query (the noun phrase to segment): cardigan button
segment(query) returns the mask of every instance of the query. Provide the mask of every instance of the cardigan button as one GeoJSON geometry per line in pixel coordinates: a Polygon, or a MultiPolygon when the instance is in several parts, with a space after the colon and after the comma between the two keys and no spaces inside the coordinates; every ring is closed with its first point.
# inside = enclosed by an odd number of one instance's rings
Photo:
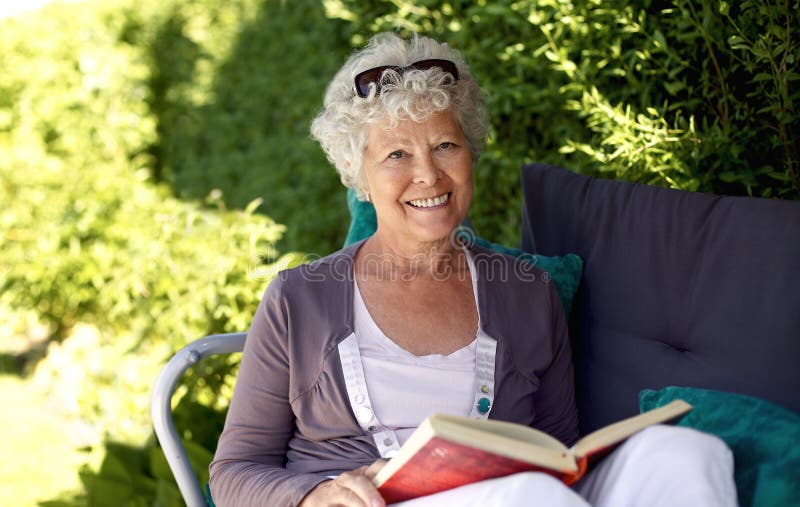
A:
{"type": "Polygon", "coordinates": [[[362,425],[370,422],[373,417],[373,413],[371,409],[365,406],[360,406],[356,408],[355,413],[357,419],[362,425]]]}

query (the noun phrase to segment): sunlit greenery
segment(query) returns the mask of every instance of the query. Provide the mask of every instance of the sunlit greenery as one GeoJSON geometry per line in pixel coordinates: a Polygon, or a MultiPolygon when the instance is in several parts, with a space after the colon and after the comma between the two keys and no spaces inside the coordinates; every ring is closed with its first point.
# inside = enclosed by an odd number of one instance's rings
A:
{"type": "MultiPolygon", "coordinates": [[[[153,446],[148,414],[150,388],[159,368],[172,352],[190,340],[209,333],[246,329],[265,285],[278,267],[298,263],[299,255],[278,255],[274,248],[285,229],[257,210],[259,199],[242,209],[228,210],[216,191],[201,201],[180,200],[153,177],[157,160],[151,149],[158,141],[158,120],[148,102],[152,72],[146,44],[134,45],[123,38],[134,9],[99,2],[96,6],[52,5],[39,14],[4,21],[0,51],[0,121],[0,225],[0,252],[0,308],[35,311],[37,323],[45,328],[46,355],[31,374],[57,404],[55,413],[80,418],[85,424],[88,445],[101,445],[104,438],[153,446]]],[[[185,406],[201,403],[213,411],[230,393],[232,358],[223,358],[194,373],[194,389],[185,392],[185,406]]],[[[151,478],[137,482],[132,494],[164,495],[168,487],[151,478]]],[[[90,500],[108,488],[88,472],[82,475],[90,500]]],[[[119,472],[120,446],[113,446],[101,470],[119,472]]],[[[113,475],[115,501],[124,500],[124,480],[113,475]]],[[[145,463],[158,463],[158,452],[145,463]]],[[[131,463],[122,460],[122,472],[131,463]]],[[[22,481],[22,489],[34,486],[22,481]]]]}
{"type": "Polygon", "coordinates": [[[478,233],[512,245],[518,238],[520,201],[519,166],[525,161],[547,162],[587,174],[720,194],[800,198],[800,133],[798,126],[800,40],[795,36],[800,28],[800,1],[722,1],[695,0],[628,2],[544,0],[450,1],[424,1],[339,0],[327,2],[330,14],[350,21],[353,43],[361,42],[370,32],[399,28],[403,32],[422,30],[463,51],[487,94],[495,136],[476,170],[476,196],[471,212],[478,233]]]}
{"type": "Polygon", "coordinates": [[[0,498],[12,500],[14,505],[23,506],[35,505],[35,501],[51,498],[66,490],[77,490],[80,484],[75,470],[87,461],[88,455],[78,450],[80,436],[73,436],[75,420],[65,426],[65,418],[57,414],[57,407],[48,402],[48,397],[30,382],[11,375],[0,375],[0,392],[6,408],[6,416],[0,419],[0,429],[5,443],[1,447],[6,458],[0,461],[0,498]]]}
{"type": "MultiPolygon", "coordinates": [[[[347,54],[378,30],[423,31],[462,50],[486,93],[492,124],[492,140],[475,169],[476,196],[470,218],[481,236],[510,245],[517,243],[520,211],[519,166],[527,161],[544,161],[589,174],[692,190],[793,199],[800,198],[798,106],[800,2],[743,1],[605,2],[594,0],[411,1],[407,0],[90,0],[54,5],[0,21],[0,329],[0,365],[8,375],[0,390],[14,389],[24,378],[33,404],[47,393],[58,420],[79,422],[81,443],[94,452],[64,458],[65,488],[77,485],[75,465],[90,455],[104,460],[80,473],[82,491],[53,505],[179,505],[179,496],[151,432],[146,410],[150,386],[167,357],[188,341],[208,333],[246,330],[262,291],[276,269],[299,262],[299,251],[326,254],[342,244],[347,226],[345,196],[335,173],[308,134],[308,123],[321,106],[323,89],[347,54]]],[[[219,358],[189,372],[175,416],[199,472],[205,469],[216,441],[235,369],[236,358],[219,358]]],[[[23,506],[41,478],[22,470],[15,483],[23,506]]],[[[33,418],[26,405],[32,431],[51,432],[33,418]]]]}
{"type": "Polygon", "coordinates": [[[257,197],[263,200],[263,208],[276,221],[289,225],[280,244],[290,249],[325,254],[340,247],[348,225],[344,197],[338,177],[308,133],[309,122],[320,107],[325,86],[350,49],[342,33],[342,23],[326,19],[319,0],[296,0],[291,2],[242,0],[230,1],[208,0],[191,2],[162,2],[160,15],[155,17],[135,11],[127,20],[125,37],[144,48],[150,70],[148,102],[157,120],[158,137],[150,150],[155,156],[157,179],[170,183],[177,196],[202,199],[211,189],[219,189],[226,205],[241,208],[257,197]]]}

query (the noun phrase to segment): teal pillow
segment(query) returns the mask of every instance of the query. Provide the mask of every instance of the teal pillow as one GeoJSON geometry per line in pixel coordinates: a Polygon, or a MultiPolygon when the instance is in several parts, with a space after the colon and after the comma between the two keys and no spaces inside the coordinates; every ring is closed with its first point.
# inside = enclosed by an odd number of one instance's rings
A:
{"type": "Polygon", "coordinates": [[[206,483],[205,486],[205,495],[206,503],[208,507],[216,507],[211,494],[210,487],[208,483],[206,483]]]}
{"type": "Polygon", "coordinates": [[[782,407],[758,398],[732,393],[686,387],[668,387],[657,391],[645,390],[640,393],[639,404],[642,412],[656,408],[678,398],[682,399],[693,405],[694,409],[681,420],[679,424],[719,436],[732,450],[735,463],[735,478],[740,507],[755,507],[800,505],[800,415],[782,407]]]}
{"type": "MultiPolygon", "coordinates": [[[[570,253],[563,256],[556,256],[550,257],[527,253],[519,249],[504,246],[475,236],[469,231],[465,229],[459,231],[459,235],[467,242],[472,242],[490,250],[529,260],[534,265],[548,273],[555,285],[566,314],[568,318],[573,300],[581,279],[583,265],[583,261],[578,255],[570,253]]],[[[366,238],[373,234],[377,227],[377,220],[374,208],[371,203],[358,200],[353,190],[348,188],[347,197],[347,204],[351,217],[351,221],[347,237],[345,241],[345,246],[366,238]]]]}
{"type": "Polygon", "coordinates": [[[348,189],[347,194],[347,204],[351,219],[350,225],[344,245],[345,246],[355,243],[372,235],[377,228],[377,220],[375,210],[373,206],[370,202],[358,200],[353,189],[348,189]]]}

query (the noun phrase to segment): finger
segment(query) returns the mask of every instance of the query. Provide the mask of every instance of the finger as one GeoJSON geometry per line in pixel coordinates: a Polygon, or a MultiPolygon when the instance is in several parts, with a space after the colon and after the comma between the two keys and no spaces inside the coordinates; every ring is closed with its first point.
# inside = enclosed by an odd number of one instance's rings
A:
{"type": "Polygon", "coordinates": [[[340,486],[350,490],[353,493],[367,506],[372,507],[384,507],[385,503],[382,497],[370,479],[364,475],[367,467],[362,467],[352,472],[347,472],[339,476],[336,480],[340,486]]]}
{"type": "Polygon", "coordinates": [[[383,459],[379,459],[374,462],[365,469],[364,474],[367,478],[372,479],[376,476],[379,471],[388,463],[388,460],[383,459]]]}

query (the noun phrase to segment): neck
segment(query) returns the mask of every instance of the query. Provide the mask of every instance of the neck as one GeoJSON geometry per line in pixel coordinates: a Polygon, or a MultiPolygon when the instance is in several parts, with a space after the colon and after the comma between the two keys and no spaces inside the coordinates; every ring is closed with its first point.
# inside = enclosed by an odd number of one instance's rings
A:
{"type": "Polygon", "coordinates": [[[388,273],[399,274],[403,279],[421,277],[431,277],[440,278],[467,268],[463,247],[459,244],[451,242],[449,237],[438,241],[409,243],[387,240],[378,231],[363,244],[357,255],[357,270],[365,275],[384,275],[388,273]]]}

